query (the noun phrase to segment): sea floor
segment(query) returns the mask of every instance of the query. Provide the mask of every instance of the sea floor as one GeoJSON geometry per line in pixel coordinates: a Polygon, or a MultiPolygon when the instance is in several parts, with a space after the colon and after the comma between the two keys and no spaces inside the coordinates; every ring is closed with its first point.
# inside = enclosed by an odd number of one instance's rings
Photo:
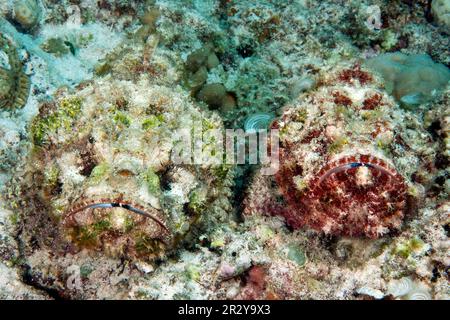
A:
{"type": "Polygon", "coordinates": [[[342,1],[278,0],[241,1],[203,0],[61,0],[0,0],[0,299],[400,299],[449,299],[450,227],[449,177],[450,141],[450,2],[446,0],[421,1],[383,0],[342,1]],[[236,148],[226,149],[224,132],[253,136],[256,140],[244,140],[236,148]],[[241,147],[249,152],[237,163],[228,159],[241,147]],[[265,149],[273,156],[262,162],[265,149]]]}

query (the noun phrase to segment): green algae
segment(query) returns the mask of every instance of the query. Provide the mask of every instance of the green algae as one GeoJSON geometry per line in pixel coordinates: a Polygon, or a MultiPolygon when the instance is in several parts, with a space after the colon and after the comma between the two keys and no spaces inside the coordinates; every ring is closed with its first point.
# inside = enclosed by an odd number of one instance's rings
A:
{"type": "Polygon", "coordinates": [[[45,178],[44,185],[47,187],[53,187],[57,184],[60,173],[60,172],[59,168],[55,165],[54,165],[50,167],[44,172],[44,180],[45,178]]]}
{"type": "Polygon", "coordinates": [[[80,114],[81,112],[82,100],[77,97],[70,97],[59,101],[57,108],[47,116],[35,118],[31,126],[31,135],[33,142],[36,146],[43,146],[48,140],[49,135],[57,132],[58,129],[62,128],[67,129],[71,127],[80,114]]]}
{"type": "Polygon", "coordinates": [[[203,193],[201,189],[195,189],[190,193],[189,198],[189,202],[188,206],[195,214],[200,215],[202,212],[206,207],[206,197],[205,193],[203,193]]]}
{"type": "Polygon", "coordinates": [[[339,137],[329,145],[328,150],[331,153],[337,153],[341,151],[347,144],[348,146],[349,141],[347,137],[339,137]]]}
{"type": "Polygon", "coordinates": [[[160,181],[159,177],[151,168],[146,171],[146,172],[144,176],[144,180],[147,186],[148,190],[151,194],[157,195],[161,192],[160,181]]]}
{"type": "Polygon", "coordinates": [[[72,234],[76,243],[83,247],[93,247],[99,244],[99,238],[101,234],[111,229],[111,223],[108,219],[104,219],[96,222],[91,225],[79,227],[74,228],[72,234]]]}
{"type": "Polygon", "coordinates": [[[150,117],[142,121],[142,129],[145,130],[150,130],[159,127],[164,122],[164,118],[163,115],[151,115],[150,117]]]}
{"type": "Polygon", "coordinates": [[[190,264],[185,267],[185,273],[188,279],[195,281],[197,281],[200,279],[200,275],[201,276],[199,267],[193,264],[190,264]]]}
{"type": "Polygon", "coordinates": [[[94,168],[91,173],[89,178],[93,183],[97,183],[101,181],[104,177],[110,170],[110,167],[108,163],[104,162],[103,162],[94,167],[94,168]]]}
{"type": "Polygon", "coordinates": [[[135,249],[136,250],[138,254],[145,256],[158,254],[162,252],[164,246],[160,239],[155,239],[144,233],[141,233],[136,236],[135,249]]]}
{"type": "Polygon", "coordinates": [[[57,38],[51,38],[41,45],[41,47],[44,51],[52,54],[56,56],[56,57],[60,57],[67,54],[71,51],[70,48],[63,39],[57,38]]]}
{"type": "Polygon", "coordinates": [[[392,253],[401,257],[405,259],[409,258],[412,255],[421,251],[425,248],[425,242],[419,238],[418,237],[414,237],[412,238],[407,240],[400,243],[394,248],[393,247],[392,253]]]}
{"type": "Polygon", "coordinates": [[[128,127],[130,126],[131,122],[130,118],[124,113],[119,111],[117,111],[114,116],[113,119],[114,122],[118,124],[122,124],[123,126],[128,127]]]}

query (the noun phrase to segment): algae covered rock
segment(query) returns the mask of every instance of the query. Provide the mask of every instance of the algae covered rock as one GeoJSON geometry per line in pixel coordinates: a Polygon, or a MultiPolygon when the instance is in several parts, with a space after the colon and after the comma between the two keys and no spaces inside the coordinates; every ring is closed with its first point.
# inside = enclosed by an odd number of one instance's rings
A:
{"type": "Polygon", "coordinates": [[[236,107],[236,100],[233,94],[228,92],[223,84],[219,83],[215,83],[209,84],[204,85],[197,95],[197,99],[206,103],[211,110],[219,109],[223,113],[231,111],[236,107]]]}
{"type": "Polygon", "coordinates": [[[39,4],[38,0],[16,0],[13,7],[14,17],[14,21],[18,23],[24,30],[28,31],[32,30],[36,26],[37,26],[39,22],[42,15],[42,10],[39,4]]]}
{"type": "Polygon", "coordinates": [[[52,54],[58,57],[62,56],[69,53],[71,48],[63,39],[57,38],[50,38],[44,43],[41,46],[44,51],[52,54]]]}
{"type": "Polygon", "coordinates": [[[380,55],[367,61],[366,65],[381,74],[385,82],[386,91],[394,96],[401,104],[409,107],[419,105],[429,101],[446,87],[450,79],[450,70],[445,66],[439,63],[434,62],[428,55],[424,54],[407,55],[397,52],[380,55]]]}
{"type": "Polygon", "coordinates": [[[198,94],[198,99],[204,102],[210,106],[210,108],[215,109],[219,108],[222,104],[222,102],[226,95],[227,94],[226,89],[222,84],[216,83],[214,84],[208,84],[204,86],[198,94]]]}
{"type": "Polygon", "coordinates": [[[433,0],[431,4],[431,9],[433,16],[438,23],[447,27],[448,28],[450,28],[450,1],[448,0],[433,0]]]}
{"type": "Polygon", "coordinates": [[[213,46],[208,44],[201,48],[196,50],[190,54],[187,58],[186,63],[186,69],[192,72],[196,72],[200,68],[205,65],[209,70],[219,65],[219,61],[215,53],[214,54],[213,46]]]}

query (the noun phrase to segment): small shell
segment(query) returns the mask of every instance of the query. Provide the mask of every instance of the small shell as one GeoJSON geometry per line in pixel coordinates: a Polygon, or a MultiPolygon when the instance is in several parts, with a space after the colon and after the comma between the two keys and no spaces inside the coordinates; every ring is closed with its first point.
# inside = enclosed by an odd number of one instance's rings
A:
{"type": "Polygon", "coordinates": [[[413,282],[410,277],[404,277],[402,278],[397,280],[393,280],[389,282],[388,286],[388,290],[387,292],[395,297],[405,296],[413,290],[414,286],[413,282]]]}
{"type": "Polygon", "coordinates": [[[405,298],[409,300],[431,300],[432,298],[429,292],[425,290],[421,289],[417,289],[412,292],[409,293],[405,298]]]}
{"type": "Polygon", "coordinates": [[[255,131],[267,129],[270,123],[273,118],[270,114],[260,113],[251,116],[246,119],[244,126],[245,132],[255,132],[255,131]]]}

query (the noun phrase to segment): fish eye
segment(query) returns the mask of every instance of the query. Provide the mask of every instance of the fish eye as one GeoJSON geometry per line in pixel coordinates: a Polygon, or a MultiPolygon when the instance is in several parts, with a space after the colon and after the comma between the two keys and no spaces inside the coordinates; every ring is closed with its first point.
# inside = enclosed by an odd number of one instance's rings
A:
{"type": "Polygon", "coordinates": [[[116,170],[117,175],[118,175],[122,177],[131,177],[136,175],[131,171],[127,169],[121,169],[117,171],[116,170]]]}

